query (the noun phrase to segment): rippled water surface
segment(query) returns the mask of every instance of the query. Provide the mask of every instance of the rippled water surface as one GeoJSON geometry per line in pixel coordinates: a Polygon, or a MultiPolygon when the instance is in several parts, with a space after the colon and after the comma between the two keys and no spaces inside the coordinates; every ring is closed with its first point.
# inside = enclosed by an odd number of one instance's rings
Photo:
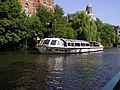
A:
{"type": "Polygon", "coordinates": [[[120,70],[120,48],[114,48],[112,49],[106,49],[102,52],[87,53],[79,54],[39,54],[34,51],[14,51],[0,52],[0,90],[101,90],[120,70]]]}

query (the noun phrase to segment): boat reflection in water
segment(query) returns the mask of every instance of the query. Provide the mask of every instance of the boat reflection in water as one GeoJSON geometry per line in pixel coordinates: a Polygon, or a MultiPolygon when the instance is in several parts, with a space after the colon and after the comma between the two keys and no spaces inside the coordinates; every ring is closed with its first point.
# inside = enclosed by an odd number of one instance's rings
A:
{"type": "Polygon", "coordinates": [[[47,67],[48,65],[48,70],[49,74],[47,76],[47,81],[48,87],[49,85],[52,90],[52,88],[55,89],[62,89],[62,81],[61,83],[62,79],[61,81],[63,74],[63,60],[64,58],[60,56],[61,57],[57,57],[53,59],[54,58],[50,58],[48,59],[48,63],[47,67]]]}
{"type": "Polygon", "coordinates": [[[94,81],[97,79],[93,79],[97,72],[92,68],[96,68],[96,70],[99,70],[95,66],[102,63],[93,59],[95,58],[91,57],[91,56],[90,52],[89,54],[85,54],[84,56],[84,54],[74,55],[55,55],[48,57],[46,64],[47,62],[47,67],[46,84],[46,88],[44,89],[49,90],[78,90],[78,89],[80,90],[87,89],[85,90],[90,89],[88,90],[95,88],[95,89],[97,88],[95,83],[98,83],[98,81],[94,81]]]}

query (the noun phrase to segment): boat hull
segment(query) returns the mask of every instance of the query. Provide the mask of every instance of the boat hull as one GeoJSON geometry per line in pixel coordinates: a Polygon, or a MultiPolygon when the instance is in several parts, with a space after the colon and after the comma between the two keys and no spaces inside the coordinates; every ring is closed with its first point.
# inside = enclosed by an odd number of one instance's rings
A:
{"type": "Polygon", "coordinates": [[[36,46],[36,47],[40,52],[41,53],[66,53],[70,54],[79,53],[94,52],[98,51],[102,51],[104,49],[101,47],[97,47],[83,48],[75,48],[61,47],[50,47],[40,46],[36,46]]]}

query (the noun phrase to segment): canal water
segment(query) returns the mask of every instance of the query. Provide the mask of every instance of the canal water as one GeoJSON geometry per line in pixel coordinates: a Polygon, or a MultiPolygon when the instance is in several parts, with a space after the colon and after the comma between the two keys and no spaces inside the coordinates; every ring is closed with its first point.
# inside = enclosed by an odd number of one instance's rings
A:
{"type": "Polygon", "coordinates": [[[117,74],[120,70],[120,48],[114,48],[112,49],[106,49],[100,52],[95,52],[79,54],[39,54],[38,52],[34,51],[8,51],[0,52],[0,90],[100,90],[117,74]]]}

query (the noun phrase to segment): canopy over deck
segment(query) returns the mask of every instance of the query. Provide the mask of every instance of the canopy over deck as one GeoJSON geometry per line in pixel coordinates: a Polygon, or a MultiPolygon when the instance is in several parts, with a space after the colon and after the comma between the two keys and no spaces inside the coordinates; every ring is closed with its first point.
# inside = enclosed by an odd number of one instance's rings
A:
{"type": "Polygon", "coordinates": [[[89,42],[84,40],[80,40],[68,39],[62,39],[64,42],[69,43],[89,43],[89,42]]]}

